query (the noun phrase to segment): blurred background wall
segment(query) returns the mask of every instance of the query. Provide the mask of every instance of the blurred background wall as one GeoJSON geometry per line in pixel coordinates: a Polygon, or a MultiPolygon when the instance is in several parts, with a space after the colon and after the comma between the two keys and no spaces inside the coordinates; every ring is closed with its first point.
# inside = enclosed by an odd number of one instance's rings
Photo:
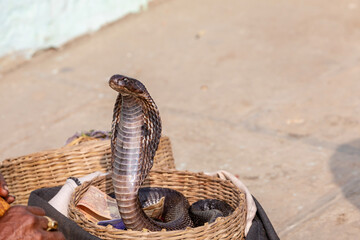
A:
{"type": "Polygon", "coordinates": [[[44,0],[18,0],[14,1],[10,0],[0,0],[0,58],[10,54],[28,58],[36,51],[42,49],[52,47],[57,47],[74,38],[83,34],[95,31],[104,25],[120,18],[129,13],[137,12],[147,6],[148,0],[44,0]]]}

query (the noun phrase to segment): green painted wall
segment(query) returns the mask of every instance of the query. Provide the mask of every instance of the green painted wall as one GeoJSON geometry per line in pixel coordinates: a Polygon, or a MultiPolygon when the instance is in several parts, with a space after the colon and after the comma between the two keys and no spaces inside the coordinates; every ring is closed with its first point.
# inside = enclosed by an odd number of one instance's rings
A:
{"type": "Polygon", "coordinates": [[[0,57],[10,54],[20,54],[29,57],[37,50],[50,47],[57,47],[76,37],[89,32],[95,31],[105,24],[118,19],[129,13],[138,12],[141,8],[146,7],[149,0],[0,0],[0,57]]]}

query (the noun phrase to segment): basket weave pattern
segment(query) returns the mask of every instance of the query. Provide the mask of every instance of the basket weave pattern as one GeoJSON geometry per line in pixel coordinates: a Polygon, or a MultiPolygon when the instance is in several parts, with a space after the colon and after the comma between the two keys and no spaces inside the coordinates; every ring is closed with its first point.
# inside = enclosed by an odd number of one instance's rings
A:
{"type": "Polygon", "coordinates": [[[175,240],[182,239],[243,239],[246,215],[245,194],[240,192],[230,181],[223,180],[200,173],[193,173],[185,171],[167,170],[169,171],[151,171],[143,186],[152,187],[165,187],[177,190],[186,196],[190,204],[202,199],[215,198],[226,202],[235,209],[232,215],[225,218],[218,218],[214,223],[195,228],[187,228],[186,230],[168,231],[153,232],[145,231],[118,230],[110,226],[104,227],[87,220],[83,214],[76,208],[76,205],[91,184],[108,193],[113,192],[112,182],[110,176],[105,176],[99,177],[76,188],[71,200],[69,208],[69,217],[84,229],[94,235],[102,239],[171,239],[175,240]]]}
{"type": "MultiPolygon", "coordinates": [[[[67,146],[58,149],[40,152],[20,157],[5,160],[0,163],[0,170],[8,184],[9,190],[11,194],[16,196],[16,204],[27,204],[29,195],[33,190],[45,187],[51,187],[63,185],[67,178],[71,176],[76,177],[80,177],[98,171],[105,172],[109,170],[111,158],[110,141],[106,140],[101,141],[97,140],[86,141],[74,146],[67,146]]],[[[174,161],[172,153],[171,144],[169,138],[165,136],[161,138],[159,146],[155,156],[153,169],[175,169],[174,161]]]]}

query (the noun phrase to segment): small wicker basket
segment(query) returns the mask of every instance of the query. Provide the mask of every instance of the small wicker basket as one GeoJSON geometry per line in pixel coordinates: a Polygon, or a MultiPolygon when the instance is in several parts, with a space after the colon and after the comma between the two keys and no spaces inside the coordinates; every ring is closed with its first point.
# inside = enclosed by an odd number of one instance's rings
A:
{"type": "Polygon", "coordinates": [[[218,199],[226,202],[236,210],[231,215],[225,218],[218,218],[214,223],[194,228],[187,228],[186,230],[151,232],[145,231],[118,230],[110,226],[104,227],[90,221],[83,215],[76,206],[78,202],[91,184],[108,193],[113,193],[112,181],[109,175],[96,178],[77,187],[72,197],[69,207],[69,217],[85,230],[102,239],[169,239],[173,240],[186,239],[243,239],[246,216],[246,211],[245,194],[240,192],[231,182],[208,176],[202,173],[193,173],[185,171],[168,170],[166,171],[151,171],[143,186],[148,187],[165,187],[177,190],[186,196],[190,204],[202,199],[218,199]]]}
{"type": "MultiPolygon", "coordinates": [[[[72,146],[70,145],[57,149],[35,153],[15,158],[9,159],[0,162],[0,170],[8,184],[10,194],[17,196],[15,204],[27,204],[29,194],[34,190],[45,187],[51,187],[63,185],[69,176],[80,177],[97,171],[106,172],[110,167],[111,156],[110,141],[106,140],[101,141],[97,140],[91,141],[84,141],[77,145],[72,146]]],[[[155,156],[153,169],[175,169],[174,160],[170,140],[167,136],[162,136],[158,149],[155,156]]]]}

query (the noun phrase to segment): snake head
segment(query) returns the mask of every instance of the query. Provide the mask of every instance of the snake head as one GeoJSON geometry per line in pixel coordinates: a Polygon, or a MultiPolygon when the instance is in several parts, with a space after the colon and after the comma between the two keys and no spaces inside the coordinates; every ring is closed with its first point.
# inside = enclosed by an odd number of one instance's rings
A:
{"type": "Polygon", "coordinates": [[[144,85],[139,81],[135,79],[131,78],[121,75],[114,75],[110,78],[109,82],[109,86],[116,91],[124,95],[127,95],[132,94],[130,95],[137,94],[135,95],[140,96],[143,94],[148,94],[148,93],[144,85]]]}

